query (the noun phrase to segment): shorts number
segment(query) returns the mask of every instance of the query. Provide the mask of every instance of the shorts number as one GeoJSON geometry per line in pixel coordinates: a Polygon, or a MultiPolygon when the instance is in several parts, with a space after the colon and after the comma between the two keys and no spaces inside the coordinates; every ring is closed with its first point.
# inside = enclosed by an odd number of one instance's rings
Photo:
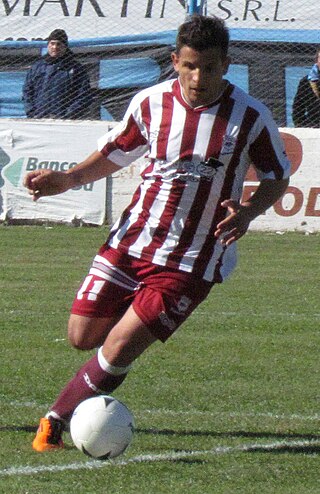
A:
{"type": "Polygon", "coordinates": [[[90,275],[85,278],[84,282],[79,290],[77,294],[77,298],[78,300],[82,300],[85,294],[87,295],[87,299],[93,301],[97,300],[97,296],[103,287],[105,283],[105,280],[95,280],[91,284],[93,276],[94,275],[90,275]],[[88,290],[88,288],[90,284],[92,285],[88,290]]]}

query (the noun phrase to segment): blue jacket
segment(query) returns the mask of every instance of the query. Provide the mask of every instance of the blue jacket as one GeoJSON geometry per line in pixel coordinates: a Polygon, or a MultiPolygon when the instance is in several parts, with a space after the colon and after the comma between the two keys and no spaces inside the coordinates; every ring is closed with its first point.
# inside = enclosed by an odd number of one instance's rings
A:
{"type": "Polygon", "coordinates": [[[88,107],[92,104],[92,98],[88,74],[82,65],[76,61],[72,52],[68,49],[65,55],[61,58],[55,59],[47,55],[33,64],[27,74],[23,90],[23,98],[26,114],[28,118],[44,118],[77,119],[84,118],[88,111],[88,107]]]}

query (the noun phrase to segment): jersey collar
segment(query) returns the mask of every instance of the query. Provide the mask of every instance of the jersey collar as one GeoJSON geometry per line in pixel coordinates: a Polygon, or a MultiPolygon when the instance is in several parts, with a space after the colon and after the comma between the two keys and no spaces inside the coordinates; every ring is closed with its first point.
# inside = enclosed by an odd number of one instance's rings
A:
{"type": "Polygon", "coordinates": [[[192,110],[196,112],[200,112],[208,109],[220,103],[221,99],[226,95],[229,95],[231,92],[231,85],[227,79],[226,84],[220,95],[211,103],[206,105],[202,105],[197,107],[192,107],[185,99],[183,95],[182,88],[179,78],[174,81],[173,88],[173,93],[175,97],[179,102],[183,106],[187,109],[192,110]]]}

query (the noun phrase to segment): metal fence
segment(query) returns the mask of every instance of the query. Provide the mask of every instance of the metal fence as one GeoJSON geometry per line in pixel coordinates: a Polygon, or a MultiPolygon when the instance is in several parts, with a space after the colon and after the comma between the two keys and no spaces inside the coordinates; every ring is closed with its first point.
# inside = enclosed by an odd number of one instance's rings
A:
{"type": "Polygon", "coordinates": [[[193,8],[207,15],[213,14],[223,18],[230,29],[231,38],[230,53],[232,61],[227,78],[264,102],[271,110],[279,126],[284,127],[302,126],[320,127],[320,103],[308,79],[320,43],[318,26],[320,3],[313,0],[229,0],[187,2],[183,0],[80,0],[17,0],[13,2],[2,0],[0,12],[0,118],[14,118],[39,117],[27,104],[28,96],[43,101],[46,111],[39,118],[74,118],[102,120],[120,120],[132,95],[142,88],[173,76],[170,59],[177,28],[193,8]],[[72,53],[61,67],[56,63],[47,63],[48,35],[58,27],[68,34],[68,47],[72,53]],[[54,107],[61,107],[61,114],[55,114],[54,107]],[[28,79],[33,69],[33,80],[27,85],[28,79]],[[86,76],[89,80],[90,88],[86,86],[86,76]],[[79,107],[75,103],[78,97],[79,107]]]}

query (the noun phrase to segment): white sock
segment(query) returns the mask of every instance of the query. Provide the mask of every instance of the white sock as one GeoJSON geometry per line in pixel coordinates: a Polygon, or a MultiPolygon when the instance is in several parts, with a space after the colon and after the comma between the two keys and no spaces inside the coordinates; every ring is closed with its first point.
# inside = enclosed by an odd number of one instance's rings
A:
{"type": "Polygon", "coordinates": [[[120,375],[127,374],[131,368],[131,364],[125,367],[122,367],[114,366],[108,363],[108,362],[105,358],[102,353],[102,347],[100,347],[98,351],[98,361],[101,368],[106,372],[112,375],[116,376],[120,375]]]}

